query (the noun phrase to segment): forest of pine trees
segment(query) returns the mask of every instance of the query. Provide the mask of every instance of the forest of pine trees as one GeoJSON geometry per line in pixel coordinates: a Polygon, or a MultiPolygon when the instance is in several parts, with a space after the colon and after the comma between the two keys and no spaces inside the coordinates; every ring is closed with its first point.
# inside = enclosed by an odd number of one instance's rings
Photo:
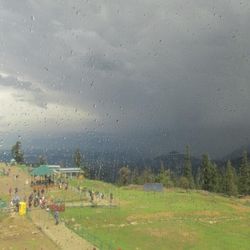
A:
{"type": "Polygon", "coordinates": [[[211,160],[208,154],[204,154],[199,168],[195,176],[193,173],[189,146],[186,146],[182,175],[177,177],[166,167],[164,167],[162,163],[158,173],[153,173],[151,169],[147,168],[141,171],[141,172],[137,169],[130,170],[128,166],[122,167],[118,175],[118,182],[120,185],[137,184],[142,184],[150,182],[155,182],[162,183],[166,187],[180,187],[186,189],[199,189],[211,192],[223,193],[229,196],[244,195],[250,195],[250,165],[248,161],[247,151],[244,151],[242,156],[241,163],[238,172],[229,160],[223,167],[218,168],[216,164],[211,160]]]}

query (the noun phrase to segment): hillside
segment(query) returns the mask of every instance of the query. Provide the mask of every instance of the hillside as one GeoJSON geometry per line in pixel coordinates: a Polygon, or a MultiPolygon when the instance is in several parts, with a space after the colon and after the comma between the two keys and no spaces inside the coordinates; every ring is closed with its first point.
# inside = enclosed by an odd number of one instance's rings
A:
{"type": "Polygon", "coordinates": [[[103,244],[111,245],[115,248],[144,250],[159,249],[165,250],[168,249],[249,249],[250,239],[249,241],[250,231],[249,227],[250,219],[250,211],[249,200],[243,199],[229,198],[214,194],[201,191],[194,191],[186,192],[180,189],[176,189],[166,190],[162,193],[144,192],[141,186],[131,186],[119,188],[102,182],[85,180],[81,183],[75,181],[70,184],[75,185],[81,185],[92,190],[104,192],[106,196],[111,192],[113,193],[115,206],[104,208],[91,207],[79,208],[68,208],[65,212],[64,219],[70,228],[81,235],[86,235],[86,232],[100,239],[103,244]]]}
{"type": "MultiPolygon", "coordinates": [[[[142,185],[133,185],[120,187],[100,181],[72,179],[69,184],[69,190],[61,190],[57,188],[49,190],[45,195],[64,201],[66,206],[65,212],[60,213],[60,230],[53,225],[53,218],[48,217],[45,211],[39,210],[31,214],[31,218],[45,228],[45,233],[52,232],[53,238],[59,245],[66,240],[61,238],[61,230],[68,232],[67,241],[72,245],[76,238],[68,228],[100,249],[113,249],[146,250],[157,249],[161,250],[172,249],[244,249],[249,249],[250,239],[250,201],[249,197],[238,199],[198,190],[186,191],[178,188],[166,189],[162,192],[145,192],[142,185]],[[87,194],[90,189],[97,195],[91,203],[87,194]],[[104,194],[104,199],[96,198],[99,193],[104,194]],[[79,192],[78,187],[88,192],[79,192]],[[111,193],[113,199],[110,201],[111,193]],[[56,233],[53,232],[56,228],[56,233]]],[[[3,176],[1,180],[2,188],[2,196],[6,195],[10,181],[14,182],[14,178],[3,176]]],[[[28,174],[20,168],[13,168],[12,171],[18,171],[20,191],[23,195],[22,185],[28,174]]],[[[25,232],[29,233],[30,227],[25,232]]]]}

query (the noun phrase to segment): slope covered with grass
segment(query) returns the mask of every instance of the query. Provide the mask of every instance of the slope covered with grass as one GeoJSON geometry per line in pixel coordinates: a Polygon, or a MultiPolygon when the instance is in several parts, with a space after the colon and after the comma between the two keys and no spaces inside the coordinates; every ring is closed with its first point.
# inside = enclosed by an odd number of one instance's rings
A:
{"type": "Polygon", "coordinates": [[[81,185],[92,189],[108,193],[113,191],[116,207],[96,208],[87,207],[83,208],[70,208],[65,210],[64,218],[76,232],[81,233],[82,230],[98,237],[101,241],[123,249],[174,249],[249,249],[250,241],[250,208],[244,200],[224,197],[210,193],[194,191],[186,192],[177,189],[167,190],[162,193],[145,192],[140,188],[136,187],[128,188],[120,188],[101,182],[85,180],[81,185]]]}

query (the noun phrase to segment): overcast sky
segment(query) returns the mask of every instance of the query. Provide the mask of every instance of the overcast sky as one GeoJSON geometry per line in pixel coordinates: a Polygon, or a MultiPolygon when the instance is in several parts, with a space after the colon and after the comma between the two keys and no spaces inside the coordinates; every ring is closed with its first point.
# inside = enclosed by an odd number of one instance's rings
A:
{"type": "Polygon", "coordinates": [[[23,137],[46,136],[50,134],[63,135],[70,132],[83,133],[87,131],[107,132],[118,135],[148,138],[148,145],[160,153],[174,149],[180,150],[186,144],[190,144],[196,154],[207,151],[214,155],[224,154],[237,147],[250,143],[250,9],[249,0],[238,1],[176,0],[108,0],[104,1],[86,0],[0,0],[0,136],[1,144],[11,143],[19,135],[23,137]]]}

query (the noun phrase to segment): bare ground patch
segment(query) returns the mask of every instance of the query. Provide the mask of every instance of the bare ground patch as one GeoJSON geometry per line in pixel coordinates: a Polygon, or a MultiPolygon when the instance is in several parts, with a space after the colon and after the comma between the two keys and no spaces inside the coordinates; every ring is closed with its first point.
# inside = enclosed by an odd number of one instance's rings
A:
{"type": "Polygon", "coordinates": [[[157,229],[149,229],[148,231],[147,229],[147,233],[154,237],[160,238],[164,238],[174,236],[179,238],[179,237],[184,241],[194,241],[196,237],[194,232],[186,231],[174,232],[170,230],[164,229],[165,230],[157,229]]]}
{"type": "Polygon", "coordinates": [[[17,215],[16,216],[8,217],[4,219],[0,222],[1,227],[0,228],[0,248],[3,249],[36,249],[40,250],[42,249],[55,250],[59,249],[56,244],[52,242],[49,238],[45,236],[43,232],[37,228],[34,224],[25,217],[21,217],[17,215]]]}
{"type": "Polygon", "coordinates": [[[250,207],[244,206],[240,204],[230,204],[230,208],[231,207],[236,210],[236,211],[241,213],[250,212],[250,207]]]}
{"type": "Polygon", "coordinates": [[[213,217],[217,217],[221,216],[221,213],[217,211],[213,211],[203,210],[202,211],[198,211],[192,212],[193,215],[204,216],[213,217]]]}
{"type": "Polygon", "coordinates": [[[135,215],[132,215],[127,217],[127,221],[130,222],[140,220],[152,220],[163,219],[170,218],[174,216],[174,213],[172,212],[162,212],[153,214],[135,215]]]}

